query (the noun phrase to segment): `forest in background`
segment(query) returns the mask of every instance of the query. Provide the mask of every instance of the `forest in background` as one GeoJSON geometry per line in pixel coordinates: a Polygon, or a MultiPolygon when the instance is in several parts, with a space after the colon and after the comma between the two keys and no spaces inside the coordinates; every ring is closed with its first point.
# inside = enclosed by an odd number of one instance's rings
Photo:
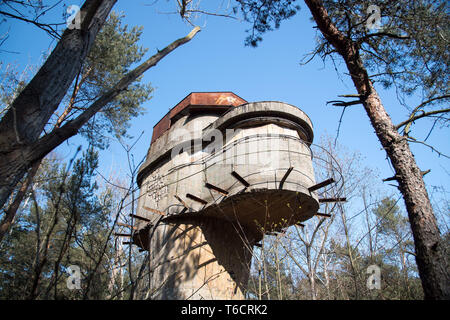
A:
{"type": "MultiPolygon", "coordinates": [[[[97,173],[98,155],[94,148],[78,152],[70,163],[61,163],[55,153],[44,160],[18,214],[18,219],[0,245],[0,299],[152,299],[158,288],[150,288],[148,253],[129,244],[129,239],[118,234],[130,234],[131,213],[135,213],[135,203],[140,191],[134,184],[120,177],[103,177],[97,173]],[[81,276],[80,289],[72,289],[68,283],[72,274],[67,268],[74,265],[80,267],[81,276]]],[[[265,236],[260,247],[254,247],[250,279],[246,295],[248,299],[276,300],[321,299],[341,300],[382,299],[423,299],[423,293],[414,258],[415,250],[407,217],[399,202],[401,198],[397,192],[388,193],[375,169],[366,167],[359,153],[334,144],[331,137],[323,136],[320,145],[313,146],[317,180],[326,177],[344,178],[343,190],[330,188],[325,192],[346,196],[348,201],[344,203],[328,204],[321,210],[330,217],[316,216],[300,225],[291,226],[282,233],[265,236]],[[380,287],[370,287],[368,269],[373,264],[380,268],[380,287]],[[339,171],[329,165],[333,162],[338,165],[339,171]]],[[[448,231],[448,200],[442,199],[442,192],[436,191],[435,210],[441,229],[445,231],[445,241],[449,245],[450,235],[448,231]]],[[[135,177],[138,167],[130,163],[130,176],[135,177]]],[[[132,148],[124,144],[124,150],[131,158],[132,148]]]]}

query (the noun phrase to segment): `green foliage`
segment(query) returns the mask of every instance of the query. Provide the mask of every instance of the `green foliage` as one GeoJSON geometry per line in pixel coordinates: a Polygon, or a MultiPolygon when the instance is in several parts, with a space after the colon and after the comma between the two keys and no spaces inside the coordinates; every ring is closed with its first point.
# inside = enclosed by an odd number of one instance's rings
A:
{"type": "MultiPolygon", "coordinates": [[[[122,26],[121,19],[123,16],[112,13],[109,19],[97,38],[84,67],[84,71],[92,70],[87,79],[88,84],[85,88],[84,95],[89,97],[89,95],[98,96],[104,93],[122,78],[130,69],[133,64],[139,62],[148,50],[141,47],[137,44],[142,34],[143,27],[134,27],[129,30],[127,25],[122,26]]],[[[139,78],[127,91],[121,94],[103,109],[101,113],[105,120],[109,121],[108,131],[113,132],[117,135],[124,135],[128,126],[129,120],[142,114],[143,112],[142,103],[150,99],[150,95],[153,90],[149,84],[142,84],[139,78]]]]}
{"type": "Polygon", "coordinates": [[[0,245],[0,299],[24,299],[29,289],[29,281],[32,270],[32,258],[35,252],[35,246],[33,246],[35,239],[33,232],[24,220],[17,224],[12,229],[8,237],[4,238],[0,245]]]}
{"type": "MultiPolygon", "coordinates": [[[[142,59],[147,50],[138,44],[142,34],[143,27],[129,27],[121,22],[123,15],[112,12],[109,18],[97,36],[92,48],[82,67],[78,80],[74,82],[72,89],[68,91],[61,108],[66,108],[71,105],[71,97],[73,100],[73,108],[67,120],[76,116],[111,88],[142,59]]],[[[130,124],[130,120],[143,114],[145,109],[141,105],[150,99],[153,89],[150,84],[141,83],[143,78],[139,78],[126,90],[109,103],[98,113],[79,131],[93,146],[103,148],[108,147],[108,141],[104,139],[106,134],[112,134],[116,136],[125,136],[130,124]]]]}
{"type": "Polygon", "coordinates": [[[375,216],[379,221],[377,227],[377,231],[382,234],[387,235],[392,234],[396,232],[400,229],[405,229],[408,225],[408,220],[400,214],[400,209],[397,204],[397,201],[391,198],[384,198],[377,207],[372,210],[375,216]]]}
{"type": "Polygon", "coordinates": [[[283,1],[273,0],[266,1],[244,0],[238,0],[240,7],[234,7],[233,9],[235,14],[240,10],[244,16],[244,19],[252,23],[252,29],[246,31],[251,34],[245,39],[245,44],[255,47],[262,41],[262,35],[266,32],[278,29],[282,21],[290,18],[295,15],[300,8],[298,5],[294,4],[297,0],[287,0],[283,1]]]}
{"type": "MultiPolygon", "coordinates": [[[[16,216],[16,220],[9,233],[0,244],[0,299],[25,299],[29,298],[48,299],[105,299],[109,297],[119,297],[126,298],[131,284],[127,280],[128,270],[121,267],[120,278],[111,271],[115,264],[117,242],[111,235],[113,224],[121,195],[109,188],[100,190],[96,182],[95,171],[98,165],[98,155],[94,148],[104,148],[108,146],[107,133],[125,137],[131,119],[143,113],[142,103],[150,99],[152,87],[138,80],[97,113],[79,132],[88,139],[89,148],[81,158],[66,165],[50,157],[43,160],[33,184],[16,216]],[[66,285],[67,269],[70,265],[78,265],[82,272],[82,290],[68,290],[66,285]]],[[[47,129],[52,130],[56,123],[60,125],[77,117],[97,99],[104,94],[141,60],[147,50],[138,45],[142,32],[142,27],[130,28],[121,24],[122,15],[112,14],[98,35],[77,79],[72,85],[47,129]]],[[[0,87],[0,97],[3,109],[7,109],[15,94],[23,88],[28,78],[13,72],[4,72],[0,87]]],[[[137,258],[130,258],[128,265],[132,272],[136,272],[136,261],[141,261],[137,258]]]]}
{"type": "Polygon", "coordinates": [[[0,120],[6,112],[16,96],[22,91],[26,84],[26,80],[28,77],[29,68],[26,69],[21,73],[16,70],[13,65],[9,64],[5,65],[1,62],[0,63],[0,120]]]}
{"type": "MultiPolygon", "coordinates": [[[[29,296],[36,270],[36,266],[41,262],[45,262],[40,275],[39,298],[81,298],[79,290],[68,290],[65,282],[67,277],[66,270],[69,265],[78,265],[81,269],[88,273],[97,259],[106,260],[112,255],[112,247],[108,244],[105,256],[99,256],[100,248],[109,241],[105,237],[108,231],[111,206],[111,200],[109,195],[104,195],[100,198],[96,195],[98,187],[94,180],[98,159],[97,152],[91,149],[84,153],[82,157],[74,162],[73,169],[69,172],[65,165],[61,165],[51,160],[45,160],[36,179],[37,182],[26,206],[19,212],[20,217],[9,234],[0,245],[0,298],[5,299],[23,299],[29,296]],[[48,246],[48,252],[44,253],[44,248],[48,246]],[[47,246],[46,238],[50,239],[47,246]]],[[[96,272],[96,278],[92,286],[99,290],[107,285],[110,276],[102,269],[96,272]]],[[[104,298],[108,290],[103,290],[102,295],[93,293],[95,298],[104,298]]]]}
{"type": "MultiPolygon", "coordinates": [[[[361,56],[367,69],[372,73],[372,78],[387,88],[395,85],[399,92],[408,95],[418,90],[426,98],[448,94],[450,75],[448,63],[450,59],[448,42],[450,38],[450,22],[448,2],[441,0],[418,0],[402,2],[385,0],[368,1],[356,0],[323,0],[324,5],[332,21],[345,36],[359,44],[361,56]],[[373,12],[368,10],[370,5],[376,5],[380,9],[381,19],[381,29],[368,28],[374,16],[373,12]]],[[[300,8],[294,5],[294,1],[289,0],[275,1],[252,1],[240,0],[239,3],[245,19],[253,25],[245,44],[256,46],[262,39],[262,35],[267,32],[279,27],[280,23],[296,14],[300,8]]],[[[325,58],[336,52],[319,31],[317,38],[318,42],[313,54],[317,54],[325,58]]]]}
{"type": "MultiPolygon", "coordinates": [[[[450,76],[448,65],[450,58],[448,47],[448,42],[450,38],[450,18],[448,12],[448,2],[440,0],[417,0],[404,2],[386,1],[388,0],[366,2],[359,0],[351,0],[339,1],[325,0],[324,4],[328,11],[333,22],[342,32],[360,45],[362,57],[368,70],[378,75],[374,78],[386,87],[394,85],[403,93],[410,94],[419,89],[425,97],[448,94],[450,76]],[[368,20],[375,16],[368,9],[369,4],[379,6],[381,16],[380,29],[367,28],[368,20]]],[[[319,41],[319,46],[324,47],[325,40],[322,36],[319,41]]]]}
{"type": "MultiPolygon", "coordinates": [[[[72,85],[53,117],[53,122],[48,124],[48,131],[52,130],[59,117],[67,111],[64,121],[69,121],[79,115],[97,99],[107,92],[143,58],[148,50],[138,44],[142,35],[143,27],[131,27],[122,24],[123,15],[112,12],[109,18],[97,36],[92,48],[84,63],[76,80],[72,85]]],[[[127,137],[127,131],[133,118],[140,116],[144,113],[143,103],[151,99],[153,89],[150,84],[142,83],[142,77],[140,77],[123,92],[96,114],[85,126],[80,129],[80,133],[86,138],[92,146],[103,149],[108,146],[107,134],[123,137],[127,137]]],[[[29,79],[29,67],[20,74],[8,65],[0,75],[0,119],[6,111],[13,100],[24,87],[29,79]]]]}

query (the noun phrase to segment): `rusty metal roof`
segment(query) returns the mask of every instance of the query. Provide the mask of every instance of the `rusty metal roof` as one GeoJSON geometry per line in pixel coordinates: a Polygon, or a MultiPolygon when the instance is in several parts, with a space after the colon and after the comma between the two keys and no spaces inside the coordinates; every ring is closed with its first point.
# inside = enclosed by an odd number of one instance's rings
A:
{"type": "Polygon", "coordinates": [[[197,112],[208,111],[214,111],[215,109],[219,112],[224,112],[230,108],[238,106],[248,102],[232,92],[192,92],[182,100],[174,107],[154,126],[151,143],[155,141],[169,129],[172,123],[176,121],[178,117],[179,117],[194,110],[197,112]]]}

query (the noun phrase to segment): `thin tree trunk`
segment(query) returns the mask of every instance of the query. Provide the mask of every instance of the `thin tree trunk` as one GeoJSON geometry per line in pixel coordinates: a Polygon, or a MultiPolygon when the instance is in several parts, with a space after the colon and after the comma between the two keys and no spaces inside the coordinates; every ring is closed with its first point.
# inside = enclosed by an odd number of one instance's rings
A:
{"type": "Polygon", "coordinates": [[[317,300],[316,294],[315,281],[315,277],[314,273],[312,273],[308,275],[309,283],[310,283],[311,297],[312,300],[317,300]]]}
{"type": "Polygon", "coordinates": [[[267,299],[267,300],[271,300],[270,293],[268,285],[268,281],[266,265],[265,249],[264,244],[264,239],[263,237],[262,244],[262,262],[264,279],[265,287],[265,292],[267,299]]]}
{"type": "Polygon", "coordinates": [[[32,300],[36,299],[39,294],[38,289],[39,289],[40,281],[43,269],[47,261],[48,257],[48,250],[50,246],[50,239],[53,232],[58,222],[58,210],[60,199],[58,199],[58,204],[52,219],[51,223],[43,241],[39,247],[36,253],[36,257],[35,262],[33,268],[32,287],[29,294],[28,299],[32,300]]]}
{"type": "Polygon", "coordinates": [[[15,196],[14,201],[9,205],[7,211],[6,209],[4,217],[0,223],[0,243],[5,235],[9,230],[14,221],[16,213],[19,208],[22,201],[29,187],[32,183],[35,175],[39,167],[40,163],[36,164],[38,165],[33,165],[31,169],[30,169],[26,178],[19,190],[15,196]]]}
{"type": "Polygon", "coordinates": [[[450,299],[450,277],[440,234],[424,182],[420,171],[411,152],[406,138],[399,134],[386,111],[371,81],[359,55],[358,47],[352,40],[347,38],[333,25],[321,0],[305,0],[322,34],[343,58],[372,125],[395,170],[399,187],[404,199],[410,222],[417,254],[416,259],[424,293],[426,299],[450,299]]]}
{"type": "Polygon", "coordinates": [[[359,293],[358,282],[358,274],[359,274],[352,251],[352,247],[350,241],[349,228],[348,228],[346,216],[344,211],[341,206],[341,218],[344,230],[344,232],[346,240],[346,244],[347,254],[349,260],[352,273],[352,276],[354,284],[355,299],[358,300],[360,295],[359,293]]]}
{"type": "Polygon", "coordinates": [[[329,300],[331,299],[330,288],[330,280],[328,270],[328,259],[326,255],[324,255],[326,254],[322,255],[323,261],[323,270],[325,281],[325,286],[327,294],[327,299],[329,300]]]}
{"type": "Polygon", "coordinates": [[[262,300],[262,274],[261,265],[258,270],[258,300],[262,300]]]}
{"type": "MultiPolygon", "coordinates": [[[[280,272],[280,263],[278,255],[278,244],[274,249],[275,258],[276,272],[276,273],[278,285],[278,300],[283,300],[282,289],[281,273],[280,272]]],[[[278,238],[277,241],[278,243],[278,238]]]]}

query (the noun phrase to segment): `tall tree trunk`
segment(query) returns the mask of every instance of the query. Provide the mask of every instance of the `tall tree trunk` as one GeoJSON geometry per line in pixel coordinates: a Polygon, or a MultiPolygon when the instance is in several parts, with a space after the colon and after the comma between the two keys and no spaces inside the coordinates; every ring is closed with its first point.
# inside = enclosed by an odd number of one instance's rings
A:
{"type": "Polygon", "coordinates": [[[310,291],[312,301],[313,300],[317,300],[316,291],[315,280],[315,276],[313,272],[312,271],[309,275],[308,273],[308,278],[310,286],[310,291]]]}
{"type": "MultiPolygon", "coordinates": [[[[125,75],[107,92],[99,98],[76,118],[40,138],[36,136],[34,141],[23,143],[16,143],[14,148],[4,148],[2,144],[3,139],[2,132],[2,123],[0,123],[0,154],[3,154],[0,158],[0,209],[3,205],[12,192],[14,187],[23,176],[31,165],[45,156],[52,150],[71,137],[77,134],[79,129],[93,117],[103,107],[115,98],[146,71],[155,65],[168,54],[180,46],[188,42],[200,31],[200,27],[196,27],[186,36],[176,40],[125,75]]],[[[8,129],[4,132],[12,133],[8,129]]]]}
{"type": "Polygon", "coordinates": [[[13,102],[11,106],[0,121],[0,208],[2,207],[16,185],[23,177],[30,166],[30,157],[25,153],[38,139],[48,121],[59,105],[80,69],[82,64],[90,50],[99,31],[117,0],[87,0],[81,8],[81,22],[79,28],[66,29],[58,43],[44,64],[33,78],[13,102]]]}
{"type": "MultiPolygon", "coordinates": [[[[33,182],[33,180],[38,171],[43,160],[43,157],[37,161],[33,163],[31,169],[29,170],[25,180],[16,194],[12,203],[8,207],[5,211],[5,215],[3,219],[0,223],[0,243],[3,238],[13,223],[15,216],[26,193],[29,187],[33,182]]],[[[62,114],[58,118],[54,127],[55,128],[60,128],[61,124],[67,117],[74,106],[75,100],[81,86],[86,80],[92,69],[89,68],[85,74],[84,73],[80,81],[78,81],[80,73],[80,71],[76,78],[75,85],[68,105],[62,114]]]]}
{"type": "Polygon", "coordinates": [[[442,243],[440,234],[420,169],[418,167],[406,139],[398,133],[383,105],[380,98],[371,81],[359,55],[359,49],[353,41],[347,38],[333,25],[321,0],[305,0],[319,29],[326,39],[343,58],[372,125],[396,172],[396,178],[406,206],[413,235],[416,251],[416,260],[426,299],[450,299],[450,277],[445,254],[445,249],[442,243]]]}
{"type": "Polygon", "coordinates": [[[342,223],[344,230],[345,238],[346,240],[345,247],[347,251],[346,253],[348,258],[352,274],[352,278],[354,286],[354,295],[355,293],[354,299],[358,300],[360,296],[358,284],[359,283],[358,274],[359,276],[359,271],[355,262],[355,257],[353,257],[352,249],[353,249],[350,242],[350,234],[345,213],[341,206],[341,217],[342,223]]]}

